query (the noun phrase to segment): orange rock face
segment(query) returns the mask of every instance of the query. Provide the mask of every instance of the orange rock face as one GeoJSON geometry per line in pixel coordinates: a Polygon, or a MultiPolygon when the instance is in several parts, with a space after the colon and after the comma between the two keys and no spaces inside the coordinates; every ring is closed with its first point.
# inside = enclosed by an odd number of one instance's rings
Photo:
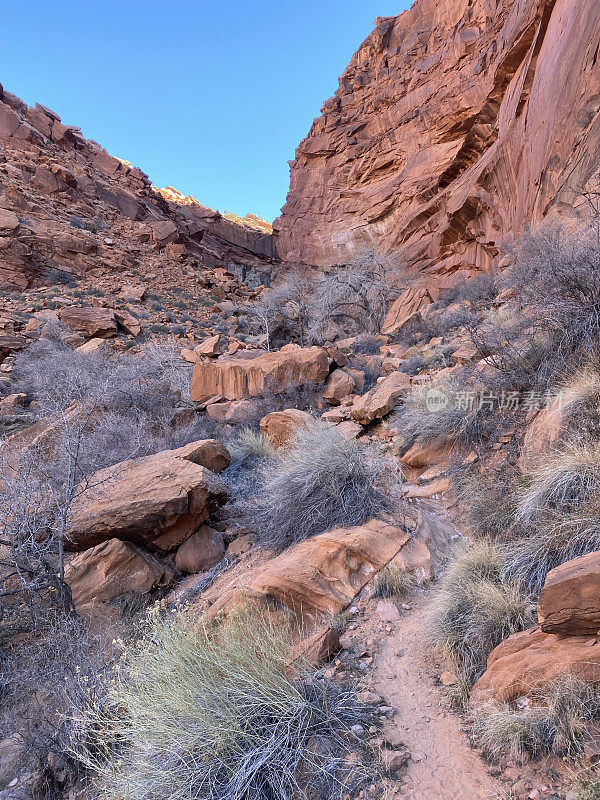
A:
{"type": "Polygon", "coordinates": [[[195,363],[191,391],[192,400],[200,402],[216,395],[220,395],[228,400],[237,400],[247,397],[261,396],[268,392],[281,392],[312,383],[317,384],[325,380],[329,371],[329,363],[326,351],[319,347],[301,348],[296,345],[286,345],[282,350],[271,353],[265,353],[253,358],[223,358],[216,361],[195,363]]]}
{"type": "Polygon", "coordinates": [[[600,628],[600,552],[594,552],[567,562],[549,572],[541,594],[538,609],[538,616],[541,629],[547,633],[570,634],[596,634],[600,628]]]}
{"type": "Polygon", "coordinates": [[[487,269],[495,259],[499,240],[574,198],[596,168],[600,131],[597,102],[600,85],[600,71],[596,66],[600,21],[600,3],[590,0],[416,0],[411,9],[396,17],[382,18],[353,57],[334,96],[326,102],[291,165],[291,187],[281,216],[274,224],[278,253],[288,261],[321,266],[342,263],[368,247],[390,253],[401,252],[404,262],[428,274],[427,284],[444,285],[457,270],[487,269]]]}
{"type": "Polygon", "coordinates": [[[600,647],[596,639],[583,636],[562,636],[544,633],[538,627],[511,636],[494,649],[489,658],[486,671],[473,687],[471,698],[474,703],[490,701],[509,702],[538,689],[566,674],[574,675],[586,681],[597,682],[600,678],[600,647]]]}

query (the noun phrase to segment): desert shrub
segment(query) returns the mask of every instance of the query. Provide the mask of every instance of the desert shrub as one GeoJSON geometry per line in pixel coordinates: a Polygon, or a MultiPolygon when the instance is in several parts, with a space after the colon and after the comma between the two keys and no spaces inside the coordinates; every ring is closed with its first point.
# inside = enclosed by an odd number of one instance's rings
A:
{"type": "Polygon", "coordinates": [[[445,383],[435,386],[423,386],[413,388],[400,408],[395,411],[391,418],[392,426],[399,429],[408,442],[422,444],[430,444],[441,446],[448,444],[456,447],[480,445],[499,431],[500,422],[496,414],[484,404],[468,400],[469,395],[476,396],[475,386],[445,383]],[[448,401],[446,405],[442,404],[430,409],[428,401],[432,391],[446,397],[448,401]],[[460,397],[465,397],[464,403],[460,397]]]}
{"type": "Polygon", "coordinates": [[[507,549],[505,571],[510,578],[519,580],[526,589],[534,594],[539,594],[549,570],[573,558],[600,549],[600,443],[571,445],[561,453],[551,453],[529,477],[529,485],[518,494],[515,520],[516,528],[507,549]]]}
{"type": "Polygon", "coordinates": [[[376,446],[349,439],[333,426],[317,421],[311,427],[300,430],[291,446],[276,451],[263,464],[260,471],[260,492],[252,509],[260,539],[269,546],[279,549],[336,527],[350,527],[361,524],[391,508],[395,467],[376,446]]]}
{"type": "Polygon", "coordinates": [[[532,622],[534,606],[516,583],[512,583],[502,577],[503,561],[500,551],[493,545],[484,541],[478,541],[469,545],[454,558],[442,580],[432,604],[431,622],[433,638],[458,660],[460,668],[466,679],[471,685],[484,672],[488,654],[509,635],[525,628],[532,622]]]}
{"type": "Polygon", "coordinates": [[[471,278],[465,278],[459,281],[451,288],[445,292],[439,305],[446,306],[456,303],[465,303],[474,308],[489,307],[493,302],[502,289],[502,282],[500,273],[495,269],[488,272],[481,272],[471,278]]]}
{"type": "Polygon", "coordinates": [[[102,680],[111,659],[111,636],[109,630],[102,636],[94,632],[81,620],[71,615],[55,615],[47,612],[43,626],[27,638],[15,639],[2,647],[0,661],[2,693],[0,707],[0,728],[6,736],[15,734],[22,739],[21,759],[14,772],[36,776],[35,785],[30,787],[35,797],[48,799],[62,796],[73,782],[84,775],[84,767],[73,754],[73,745],[77,736],[77,728],[72,711],[86,705],[88,696],[98,696],[102,680]]]}
{"type": "Polygon", "coordinates": [[[487,470],[481,473],[478,468],[461,468],[452,470],[453,487],[460,502],[462,511],[470,526],[480,536],[494,541],[504,539],[509,535],[514,523],[517,506],[516,494],[522,481],[522,476],[516,468],[503,464],[502,469],[493,471],[487,470]]]}
{"type": "Polygon", "coordinates": [[[231,456],[232,462],[243,462],[248,459],[265,458],[270,456],[272,452],[272,448],[268,440],[261,433],[248,428],[242,428],[233,439],[228,442],[228,449],[231,456]]]}
{"type": "Polygon", "coordinates": [[[516,707],[505,704],[489,704],[477,709],[473,730],[473,740],[489,759],[496,760],[502,755],[508,755],[514,759],[526,753],[535,756],[548,752],[572,758],[581,754],[585,740],[591,736],[586,727],[600,715],[600,688],[596,685],[566,674],[560,680],[529,695],[529,704],[516,707]]]}
{"type": "Polygon", "coordinates": [[[51,285],[77,286],[77,278],[72,273],[59,269],[50,269],[47,275],[47,282],[51,285]]]}
{"type": "Polygon", "coordinates": [[[343,758],[357,746],[349,727],[364,720],[369,712],[357,703],[352,693],[314,676],[299,663],[294,676],[288,674],[290,637],[287,627],[243,611],[218,629],[180,615],[173,620],[155,619],[147,637],[129,653],[125,667],[116,675],[108,699],[112,714],[88,715],[87,728],[99,730],[98,751],[104,758],[87,753],[87,760],[96,775],[104,797],[133,797],[143,800],[202,798],[209,800],[287,800],[291,797],[336,797],[348,777],[349,765],[343,758]]]}
{"type": "Polygon", "coordinates": [[[373,582],[373,586],[372,597],[379,598],[402,597],[408,593],[414,584],[414,577],[404,569],[396,565],[388,565],[378,572],[373,582]]]}
{"type": "Polygon", "coordinates": [[[376,335],[363,334],[357,338],[353,346],[354,353],[366,355],[379,355],[380,351],[381,343],[379,339],[376,335]]]}
{"type": "Polygon", "coordinates": [[[337,338],[337,334],[343,333],[347,335],[362,333],[374,335],[379,333],[391,303],[400,293],[397,284],[400,277],[399,268],[389,259],[378,255],[372,251],[366,251],[350,263],[333,269],[328,274],[323,275],[314,287],[308,332],[310,341],[319,343],[331,338],[337,338]]]}

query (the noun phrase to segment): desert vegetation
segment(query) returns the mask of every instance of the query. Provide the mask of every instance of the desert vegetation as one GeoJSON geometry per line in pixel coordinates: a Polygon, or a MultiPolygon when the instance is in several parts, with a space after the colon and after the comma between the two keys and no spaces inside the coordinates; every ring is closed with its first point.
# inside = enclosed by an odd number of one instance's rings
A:
{"type": "Polygon", "coordinates": [[[342,789],[356,791],[369,775],[365,765],[344,758],[361,747],[350,728],[369,720],[371,709],[358,703],[353,693],[311,673],[307,665],[295,661],[293,675],[289,670],[290,629],[284,622],[241,612],[221,628],[191,621],[185,614],[168,619],[155,615],[148,635],[126,654],[126,669],[116,675],[102,708],[90,704],[81,724],[92,738],[84,738],[79,755],[95,775],[102,797],[129,796],[138,798],[195,797],[237,800],[285,800],[291,796],[337,797],[342,789]]]}

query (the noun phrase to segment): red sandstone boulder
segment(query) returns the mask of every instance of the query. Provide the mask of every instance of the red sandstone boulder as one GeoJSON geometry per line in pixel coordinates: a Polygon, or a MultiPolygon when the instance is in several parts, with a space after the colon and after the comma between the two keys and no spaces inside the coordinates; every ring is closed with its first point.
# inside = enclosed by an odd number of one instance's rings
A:
{"type": "Polygon", "coordinates": [[[183,572],[196,573],[210,569],[222,559],[225,553],[225,548],[223,534],[204,525],[181,545],[177,551],[175,558],[175,562],[178,569],[183,572]]]}
{"type": "Polygon", "coordinates": [[[257,397],[269,392],[277,393],[308,384],[317,384],[325,380],[329,371],[329,364],[326,352],[320,347],[302,348],[296,345],[288,345],[278,352],[264,353],[252,358],[239,358],[227,357],[195,364],[192,380],[191,394],[192,400],[200,402],[216,395],[220,395],[229,400],[237,400],[247,397],[257,397]]]}
{"type": "Polygon", "coordinates": [[[538,607],[538,618],[542,632],[571,635],[596,635],[600,629],[600,550],[569,561],[550,571],[542,590],[538,607]]]}
{"type": "Polygon", "coordinates": [[[79,333],[88,338],[110,338],[116,336],[117,332],[117,323],[114,311],[107,308],[88,306],[90,307],[65,307],[59,310],[58,314],[61,321],[79,333]]]}
{"type": "Polygon", "coordinates": [[[12,233],[19,225],[19,221],[18,217],[14,212],[0,208],[0,236],[6,236],[12,233]]]}
{"type": "Polygon", "coordinates": [[[331,373],[326,383],[323,393],[323,398],[331,405],[339,405],[341,401],[353,392],[356,388],[355,380],[349,372],[342,368],[338,368],[331,373]]]}
{"type": "Polygon", "coordinates": [[[215,473],[229,464],[229,454],[217,440],[204,440],[181,448],[127,461],[100,471],[91,477],[90,486],[75,501],[68,527],[68,547],[77,550],[83,550],[114,538],[142,545],[159,552],[166,552],[181,544],[199,528],[217,505],[225,502],[228,496],[226,485],[215,473]]]}
{"type": "Polygon", "coordinates": [[[395,335],[399,333],[406,324],[417,316],[420,310],[431,303],[432,299],[427,289],[411,287],[405,290],[392,304],[382,326],[382,334],[395,335]]]}
{"type": "Polygon", "coordinates": [[[486,671],[473,688],[470,698],[475,704],[492,700],[499,702],[510,702],[548,684],[566,674],[573,675],[586,681],[596,682],[600,680],[600,646],[597,639],[584,636],[561,636],[545,633],[537,627],[512,635],[495,648],[488,659],[486,671]]]}
{"type": "Polygon", "coordinates": [[[251,602],[268,606],[278,602],[304,617],[314,617],[324,614],[334,615],[345,609],[377,572],[399,554],[409,538],[407,531],[381,520],[372,520],[364,525],[348,529],[338,529],[313,537],[290,548],[276,558],[250,572],[236,587],[214,596],[216,601],[209,611],[212,617],[241,603],[251,602]]]}
{"type": "Polygon", "coordinates": [[[292,665],[296,663],[302,668],[303,665],[309,665],[315,669],[328,662],[341,648],[338,631],[330,626],[319,630],[315,633],[297,643],[292,649],[290,656],[290,661],[292,665]]]}
{"type": "Polygon", "coordinates": [[[65,568],[65,581],[70,587],[76,607],[94,601],[108,601],[127,593],[137,592],[145,594],[157,588],[169,586],[176,573],[170,566],[151,554],[128,542],[124,542],[117,539],[111,539],[73,557],[65,568]]]}
{"type": "Polygon", "coordinates": [[[262,418],[260,422],[260,430],[263,435],[270,443],[275,448],[286,446],[292,441],[298,429],[305,427],[310,427],[314,422],[314,418],[307,412],[297,409],[287,409],[285,410],[271,413],[262,418]]]}
{"type": "Polygon", "coordinates": [[[409,375],[396,371],[385,378],[366,394],[356,399],[351,410],[351,418],[365,425],[390,413],[403,399],[409,393],[411,386],[409,375]]]}
{"type": "Polygon", "coordinates": [[[206,339],[194,348],[194,353],[200,356],[218,357],[220,350],[221,336],[217,334],[206,339]]]}

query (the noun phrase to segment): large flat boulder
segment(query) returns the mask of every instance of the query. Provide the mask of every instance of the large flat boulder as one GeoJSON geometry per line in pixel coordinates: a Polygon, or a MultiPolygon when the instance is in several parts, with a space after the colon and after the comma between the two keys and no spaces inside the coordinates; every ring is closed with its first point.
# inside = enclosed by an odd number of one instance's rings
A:
{"type": "Polygon", "coordinates": [[[321,347],[302,348],[296,345],[288,345],[278,352],[260,354],[255,358],[228,357],[210,361],[203,361],[195,364],[192,380],[191,393],[192,400],[199,402],[218,395],[228,400],[237,400],[247,397],[257,397],[265,394],[286,391],[308,384],[319,384],[325,380],[329,372],[329,362],[326,351],[321,347]]]}
{"type": "Polygon", "coordinates": [[[472,688],[471,699],[475,704],[488,701],[509,702],[537,690],[567,674],[576,676],[584,681],[600,681],[600,645],[595,637],[581,636],[562,636],[546,633],[537,627],[510,636],[493,650],[488,659],[486,671],[472,688]]]}
{"type": "Polygon", "coordinates": [[[229,454],[217,440],[203,440],[181,448],[127,461],[95,473],[89,481],[89,486],[75,501],[69,522],[67,547],[76,550],[84,550],[114,538],[145,546],[157,552],[167,552],[183,543],[206,521],[216,506],[225,502],[228,496],[226,485],[214,472],[229,464],[229,454]]]}
{"type": "Polygon", "coordinates": [[[117,321],[113,310],[107,308],[88,306],[90,307],[65,307],[59,310],[58,315],[61,322],[88,338],[110,338],[117,335],[117,321]]]}
{"type": "Polygon", "coordinates": [[[260,424],[260,430],[262,434],[269,442],[275,448],[286,446],[293,440],[298,430],[302,428],[307,428],[314,424],[314,418],[307,412],[294,408],[281,411],[271,412],[261,419],[260,424]]]}
{"type": "Polygon", "coordinates": [[[174,569],[153,555],[130,543],[112,539],[75,556],[67,565],[65,571],[65,581],[70,586],[75,606],[97,601],[109,601],[125,594],[134,592],[145,594],[159,587],[166,587],[171,583],[175,575],[174,569]]]}
{"type": "Polygon", "coordinates": [[[393,372],[377,384],[374,388],[355,400],[351,410],[351,418],[362,424],[366,425],[377,419],[382,418],[392,411],[404,398],[409,393],[411,386],[409,375],[401,372],[393,372]]]}
{"type": "Polygon", "coordinates": [[[397,555],[409,539],[409,533],[385,521],[374,519],[363,525],[347,529],[336,529],[309,539],[290,548],[280,555],[242,577],[239,583],[217,596],[210,610],[211,617],[227,611],[239,604],[250,602],[261,604],[267,607],[282,606],[292,610],[303,618],[337,614],[348,606],[374,575],[397,555]]]}
{"type": "Polygon", "coordinates": [[[548,633],[575,635],[597,634],[600,629],[600,550],[569,561],[550,571],[541,593],[538,609],[538,617],[541,629],[548,633]]]}

